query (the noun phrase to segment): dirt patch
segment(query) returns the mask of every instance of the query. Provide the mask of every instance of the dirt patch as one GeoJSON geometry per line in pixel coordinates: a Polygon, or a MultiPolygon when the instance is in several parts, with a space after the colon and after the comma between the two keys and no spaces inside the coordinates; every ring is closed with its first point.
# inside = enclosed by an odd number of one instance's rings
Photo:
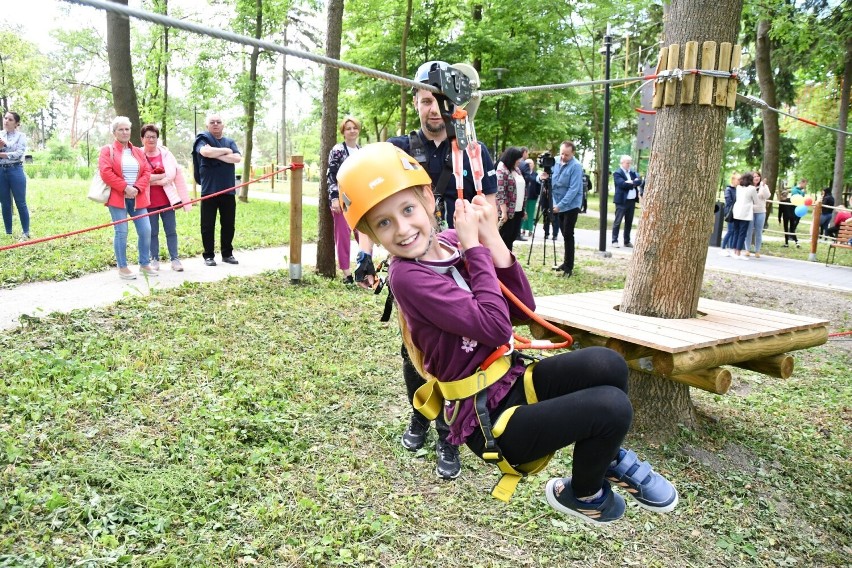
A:
{"type": "Polygon", "coordinates": [[[723,474],[732,469],[750,474],[756,473],[758,468],[755,464],[756,456],[744,447],[728,442],[721,450],[715,452],[689,445],[684,446],[683,453],[697,461],[715,473],[723,474]]]}

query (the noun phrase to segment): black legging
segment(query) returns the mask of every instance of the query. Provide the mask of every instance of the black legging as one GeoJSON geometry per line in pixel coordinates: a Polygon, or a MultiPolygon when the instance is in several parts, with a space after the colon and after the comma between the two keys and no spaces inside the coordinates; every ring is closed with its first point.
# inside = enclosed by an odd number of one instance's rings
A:
{"type": "MultiPolygon", "coordinates": [[[[573,444],[572,485],[575,494],[580,497],[592,495],[601,488],[606,469],[615,457],[631,424],[633,412],[627,393],[628,370],[624,359],[612,350],[599,347],[588,347],[580,350],[542,359],[533,370],[533,382],[539,403],[526,405],[522,377],[517,381],[508,395],[491,416],[493,424],[505,408],[520,404],[497,442],[507,460],[514,465],[532,461],[573,444]]],[[[478,428],[467,440],[468,447],[481,458],[484,440],[478,428]]]]}
{"type": "MultiPolygon", "coordinates": [[[[404,342],[401,348],[401,354],[403,362],[403,376],[407,392],[409,404],[412,404],[415,393],[419,387],[426,383],[425,379],[419,374],[411,361],[404,342]]],[[[441,440],[445,440],[449,432],[449,427],[443,417],[441,412],[435,421],[435,427],[441,440]]],[[[417,412],[412,406],[413,412],[417,412]]]]}

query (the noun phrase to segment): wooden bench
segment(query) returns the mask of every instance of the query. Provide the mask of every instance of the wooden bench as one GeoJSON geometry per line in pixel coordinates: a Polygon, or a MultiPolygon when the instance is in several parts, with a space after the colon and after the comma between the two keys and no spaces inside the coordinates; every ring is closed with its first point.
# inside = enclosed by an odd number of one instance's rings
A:
{"type": "MultiPolygon", "coordinates": [[[[630,367],[722,395],[731,387],[731,372],[720,365],[732,365],[780,378],[788,378],[793,372],[794,359],[787,352],[823,344],[827,341],[829,321],[701,298],[698,305],[699,317],[687,319],[670,319],[642,316],[620,312],[619,307],[623,290],[540,297],[536,299],[536,312],[546,320],[569,331],[578,346],[600,345],[621,353],[630,367]]],[[[531,334],[540,339],[549,338],[551,333],[542,326],[530,324],[531,334]]]]}
{"type": "Polygon", "coordinates": [[[847,219],[844,223],[840,225],[836,239],[829,243],[829,246],[826,258],[826,266],[833,262],[835,258],[837,249],[852,249],[852,245],[847,244],[852,238],[852,219],[847,219]]]}

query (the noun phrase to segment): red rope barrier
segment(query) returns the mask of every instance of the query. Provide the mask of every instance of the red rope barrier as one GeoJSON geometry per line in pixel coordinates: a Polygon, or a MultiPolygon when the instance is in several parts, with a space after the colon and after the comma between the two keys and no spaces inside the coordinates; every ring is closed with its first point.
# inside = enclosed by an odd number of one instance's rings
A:
{"type": "Polygon", "coordinates": [[[268,178],[290,169],[300,169],[304,168],[304,164],[292,164],[288,166],[238,185],[224,189],[215,193],[192,200],[186,203],[181,203],[165,208],[116,221],[103,224],[56,235],[34,239],[0,247],[0,252],[26,246],[36,245],[41,243],[68,237],[109,227],[147,217],[164,212],[173,210],[233,191],[248,185],[268,178]]]}

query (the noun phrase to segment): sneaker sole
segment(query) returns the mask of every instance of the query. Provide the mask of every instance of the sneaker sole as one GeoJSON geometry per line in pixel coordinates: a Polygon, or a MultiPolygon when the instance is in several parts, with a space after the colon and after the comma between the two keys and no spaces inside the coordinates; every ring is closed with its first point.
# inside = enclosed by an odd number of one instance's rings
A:
{"type": "Polygon", "coordinates": [[[630,490],[630,486],[625,482],[621,482],[614,478],[607,478],[613,485],[621,488],[642,508],[652,512],[661,513],[666,513],[674,510],[679,501],[679,495],[676,489],[673,501],[667,505],[661,506],[657,506],[648,504],[639,500],[634,493],[630,490]]]}
{"type": "Polygon", "coordinates": [[[606,525],[619,519],[615,519],[608,521],[598,521],[576,510],[568,508],[561,504],[556,498],[554,494],[553,487],[558,479],[555,478],[548,481],[545,489],[545,493],[547,501],[552,507],[558,511],[575,517],[580,519],[588,524],[595,526],[606,525]]]}
{"type": "Polygon", "coordinates": [[[443,480],[450,481],[456,479],[460,476],[461,472],[461,468],[455,475],[449,476],[445,476],[439,473],[437,466],[435,469],[435,473],[438,478],[443,480]]]}

